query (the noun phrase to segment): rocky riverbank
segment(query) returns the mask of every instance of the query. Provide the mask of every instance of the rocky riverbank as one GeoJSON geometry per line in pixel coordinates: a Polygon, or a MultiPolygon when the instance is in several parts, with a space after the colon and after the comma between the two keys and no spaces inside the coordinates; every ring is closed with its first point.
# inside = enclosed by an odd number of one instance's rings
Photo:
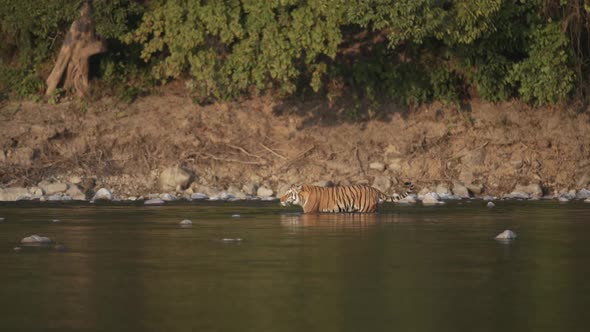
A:
{"type": "Polygon", "coordinates": [[[322,186],[367,183],[387,193],[402,190],[403,181],[413,181],[417,188],[417,199],[437,200],[469,197],[587,199],[590,180],[590,119],[587,113],[551,108],[534,109],[516,102],[496,104],[474,102],[461,109],[434,104],[410,111],[384,107],[370,120],[353,120],[351,108],[330,106],[321,102],[287,103],[268,98],[203,106],[193,104],[189,98],[172,94],[144,97],[131,105],[109,100],[93,102],[67,102],[57,105],[11,102],[0,105],[0,200],[94,200],[99,192],[110,200],[147,199],[274,199],[293,183],[314,183],[322,186]]]}

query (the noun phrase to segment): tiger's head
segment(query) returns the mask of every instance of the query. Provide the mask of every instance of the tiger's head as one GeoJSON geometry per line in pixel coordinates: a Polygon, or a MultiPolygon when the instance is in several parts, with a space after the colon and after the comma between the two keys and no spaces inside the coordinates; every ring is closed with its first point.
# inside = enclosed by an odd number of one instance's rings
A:
{"type": "Polygon", "coordinates": [[[287,206],[292,204],[297,205],[303,205],[301,193],[302,189],[303,189],[301,185],[292,185],[285,193],[284,195],[280,197],[280,202],[282,206],[287,206]]]}

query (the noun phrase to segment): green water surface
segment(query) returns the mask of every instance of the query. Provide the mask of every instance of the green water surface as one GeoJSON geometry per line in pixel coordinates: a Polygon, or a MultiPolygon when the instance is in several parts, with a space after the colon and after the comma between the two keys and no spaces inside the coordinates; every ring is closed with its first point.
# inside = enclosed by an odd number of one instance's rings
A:
{"type": "Polygon", "coordinates": [[[40,330],[163,331],[582,331],[588,331],[590,318],[590,204],[579,202],[562,204],[552,201],[526,202],[499,202],[490,210],[483,201],[461,201],[435,207],[386,205],[375,215],[301,215],[296,208],[282,208],[275,202],[207,203],[179,203],[162,206],[31,203],[4,203],[0,207],[0,259],[0,331],[40,330]],[[47,235],[63,247],[25,247],[15,252],[22,238],[32,234],[47,235]],[[496,241],[492,237],[508,228],[517,233],[519,238],[509,244],[496,241]],[[178,222],[191,218],[194,226],[182,229],[178,222]]]}

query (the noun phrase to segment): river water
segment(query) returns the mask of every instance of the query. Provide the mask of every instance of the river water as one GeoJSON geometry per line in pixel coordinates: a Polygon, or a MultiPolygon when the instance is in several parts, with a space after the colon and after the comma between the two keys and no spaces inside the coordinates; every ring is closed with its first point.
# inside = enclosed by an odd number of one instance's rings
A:
{"type": "Polygon", "coordinates": [[[586,331],[590,298],[590,204],[579,202],[563,204],[553,201],[521,202],[496,202],[496,208],[487,208],[484,201],[464,201],[434,207],[385,205],[376,215],[301,215],[296,208],[282,208],[275,202],[212,203],[181,203],[162,206],[25,203],[0,204],[0,255],[0,331],[40,330],[215,331],[586,331]],[[20,240],[31,233],[51,237],[60,246],[21,247],[20,240]],[[494,236],[505,229],[512,229],[519,237],[510,243],[495,241],[494,236]],[[181,228],[178,223],[184,219],[193,220],[193,227],[181,228]]]}

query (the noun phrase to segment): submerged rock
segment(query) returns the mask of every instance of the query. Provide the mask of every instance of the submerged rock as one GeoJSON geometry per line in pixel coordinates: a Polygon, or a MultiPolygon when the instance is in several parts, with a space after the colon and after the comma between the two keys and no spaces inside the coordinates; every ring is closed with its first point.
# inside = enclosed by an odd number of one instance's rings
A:
{"type": "Polygon", "coordinates": [[[511,240],[516,238],[517,236],[515,233],[510,230],[506,230],[496,236],[495,239],[500,240],[511,240]]]}
{"type": "Polygon", "coordinates": [[[590,203],[590,198],[588,198],[584,200],[584,202],[589,203],[590,203]]]}
{"type": "Polygon", "coordinates": [[[191,220],[185,219],[186,220],[182,220],[179,224],[182,226],[192,226],[192,224],[193,224],[191,220]]]}
{"type": "Polygon", "coordinates": [[[230,217],[235,218],[239,218],[242,216],[239,214],[234,214],[230,217]]]}
{"type": "Polygon", "coordinates": [[[48,237],[41,236],[37,235],[31,235],[31,236],[23,238],[21,241],[21,243],[26,244],[47,244],[52,243],[52,240],[48,237]]]}
{"type": "Polygon", "coordinates": [[[488,209],[489,208],[491,208],[495,207],[495,204],[493,202],[489,201],[487,204],[488,209]]]}

